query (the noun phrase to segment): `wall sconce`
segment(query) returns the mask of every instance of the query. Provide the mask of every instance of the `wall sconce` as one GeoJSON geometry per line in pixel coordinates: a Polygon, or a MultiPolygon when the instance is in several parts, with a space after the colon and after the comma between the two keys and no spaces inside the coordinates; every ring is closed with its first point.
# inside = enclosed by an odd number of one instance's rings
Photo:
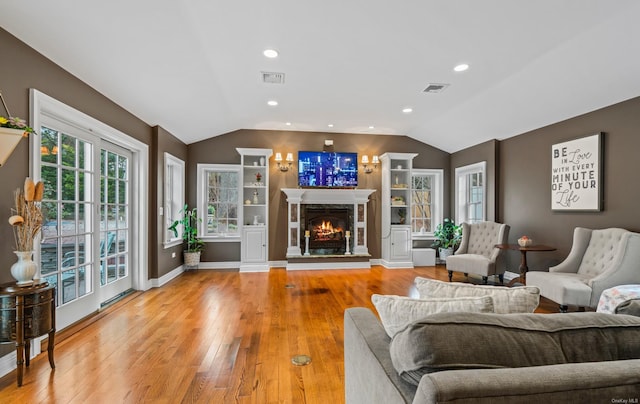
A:
{"type": "Polygon", "coordinates": [[[363,165],[364,173],[368,174],[372,173],[379,163],[379,158],[377,155],[373,155],[371,163],[373,164],[373,168],[369,166],[369,160],[368,155],[363,155],[361,161],[363,165]]]}
{"type": "Polygon", "coordinates": [[[278,152],[275,156],[274,160],[276,161],[278,169],[282,172],[287,172],[292,165],[293,161],[294,161],[292,153],[287,153],[286,156],[285,160],[287,164],[283,164],[282,161],[282,154],[278,152]]]}

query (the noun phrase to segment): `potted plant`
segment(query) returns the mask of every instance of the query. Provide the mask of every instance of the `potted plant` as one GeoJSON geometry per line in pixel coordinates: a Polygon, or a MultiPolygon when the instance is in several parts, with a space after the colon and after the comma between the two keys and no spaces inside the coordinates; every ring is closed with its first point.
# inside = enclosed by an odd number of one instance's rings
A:
{"type": "Polygon", "coordinates": [[[200,261],[200,254],[204,247],[204,241],[198,238],[197,231],[197,224],[202,221],[198,216],[196,208],[189,210],[186,203],[180,213],[183,214],[182,218],[173,222],[169,228],[177,238],[178,234],[178,226],[182,226],[182,237],[183,241],[186,245],[183,252],[185,269],[197,268],[200,261]]]}
{"type": "Polygon", "coordinates": [[[454,248],[457,246],[461,239],[461,227],[455,224],[452,220],[445,218],[443,222],[437,226],[434,235],[436,239],[432,246],[439,248],[439,255],[441,260],[446,260],[446,257],[453,254],[454,248]]]}

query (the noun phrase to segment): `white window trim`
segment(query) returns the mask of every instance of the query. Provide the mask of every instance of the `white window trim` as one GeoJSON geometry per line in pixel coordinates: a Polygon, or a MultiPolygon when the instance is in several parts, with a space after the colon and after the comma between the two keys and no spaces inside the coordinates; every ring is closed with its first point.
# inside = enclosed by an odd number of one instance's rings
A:
{"type": "MultiPolygon", "coordinates": [[[[121,146],[133,152],[130,169],[132,188],[144,191],[136,193],[134,203],[131,204],[132,212],[132,230],[131,251],[132,267],[136,266],[136,272],[132,279],[134,290],[147,290],[152,286],[148,278],[148,230],[149,226],[147,213],[149,204],[147,191],[149,180],[149,146],[128,135],[109,126],[94,118],[35,89],[30,89],[30,109],[31,127],[36,128],[41,127],[40,114],[49,115],[73,125],[78,126],[102,139],[121,146]],[[73,116],[73,122],[69,122],[63,118],[73,116]]],[[[30,176],[37,180],[40,176],[40,137],[36,135],[30,135],[30,176]]]]}
{"type": "MultiPolygon", "coordinates": [[[[432,202],[432,223],[435,225],[443,222],[443,196],[444,192],[443,185],[444,169],[418,169],[414,168],[412,171],[412,176],[432,176],[434,177],[432,189],[432,194],[431,198],[432,202]]],[[[433,236],[433,231],[429,231],[424,234],[428,236],[433,236]]],[[[412,235],[421,235],[421,232],[413,232],[412,235]]],[[[411,183],[413,186],[413,178],[411,183]]]]}
{"type": "Polygon", "coordinates": [[[455,171],[455,223],[461,223],[461,208],[466,206],[466,199],[464,202],[460,200],[461,196],[459,190],[460,183],[467,175],[472,173],[481,172],[483,177],[482,185],[483,193],[483,198],[482,221],[486,220],[487,201],[486,184],[487,180],[486,171],[486,161],[480,162],[456,168],[455,171]]]}
{"type": "Polygon", "coordinates": [[[185,162],[169,153],[164,153],[163,211],[161,215],[163,218],[163,243],[165,249],[182,244],[183,240],[179,231],[177,237],[173,237],[170,233],[168,229],[173,221],[179,220],[179,212],[185,204],[185,162]],[[174,217],[168,217],[169,212],[173,212],[169,205],[174,201],[179,201],[180,209],[174,213],[174,217]],[[177,184],[175,179],[179,179],[177,184]]]}
{"type": "MultiPolygon", "coordinates": [[[[237,172],[238,176],[238,187],[242,188],[242,173],[240,165],[226,164],[197,164],[197,208],[198,212],[206,212],[207,207],[205,202],[207,193],[207,184],[205,181],[207,171],[222,171],[237,172]]],[[[238,230],[237,234],[231,235],[226,234],[213,236],[211,235],[206,235],[204,230],[206,225],[204,222],[205,215],[198,215],[203,219],[198,225],[198,237],[206,242],[241,242],[242,223],[241,219],[242,207],[242,194],[239,189],[237,202],[238,222],[238,230]]]]}

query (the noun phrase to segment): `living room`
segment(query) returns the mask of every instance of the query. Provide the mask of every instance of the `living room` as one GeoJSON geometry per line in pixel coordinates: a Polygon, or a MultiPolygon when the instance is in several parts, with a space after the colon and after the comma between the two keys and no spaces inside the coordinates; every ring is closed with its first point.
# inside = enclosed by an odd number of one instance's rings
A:
{"type": "MultiPolygon", "coordinates": [[[[141,191],[147,194],[147,227],[140,233],[148,235],[147,248],[143,253],[148,269],[143,290],[166,283],[181,265],[182,246],[164,247],[166,228],[159,212],[163,202],[163,179],[164,153],[168,152],[186,162],[186,201],[194,207],[197,202],[197,164],[240,164],[241,157],[235,148],[263,148],[286,154],[306,150],[322,150],[327,139],[333,140],[335,150],[378,156],[387,152],[418,153],[413,162],[413,168],[444,170],[442,217],[454,217],[454,174],[455,168],[486,161],[486,218],[511,225],[510,242],[525,234],[538,242],[554,246],[557,251],[530,256],[529,267],[533,270],[543,270],[563,260],[571,249],[573,229],[577,226],[596,229],[618,227],[640,232],[640,218],[636,213],[640,190],[632,176],[640,167],[637,155],[640,145],[637,129],[640,125],[640,89],[632,72],[625,79],[628,83],[626,96],[574,115],[561,113],[574,97],[587,97],[583,92],[577,96],[569,92],[557,95],[556,106],[559,112],[542,127],[523,127],[521,132],[504,138],[500,134],[459,149],[449,152],[404,135],[256,129],[242,128],[215,134],[211,137],[188,144],[156,123],[148,123],[38,52],[5,30],[0,28],[0,41],[4,54],[12,55],[11,59],[3,57],[0,67],[0,89],[14,116],[29,117],[30,89],[34,88],[123,132],[149,147],[148,186],[141,191]],[[603,209],[596,212],[559,212],[550,207],[551,149],[552,145],[600,132],[604,133],[602,174],[603,209]]],[[[279,267],[286,258],[286,232],[287,202],[281,188],[297,188],[296,172],[283,173],[278,170],[272,157],[269,161],[269,261],[279,267]]],[[[32,172],[29,141],[21,141],[0,170],[0,178],[4,192],[0,196],[0,207],[8,214],[13,204],[12,190],[19,188],[32,172]]],[[[360,174],[358,187],[377,190],[371,196],[368,211],[369,230],[367,242],[372,261],[375,265],[381,257],[381,239],[382,173],[380,165],[370,174],[360,174]]],[[[208,242],[202,256],[203,266],[230,270],[240,259],[240,243],[208,242]]],[[[5,225],[0,227],[3,268],[9,268],[14,262],[11,228],[5,225]]],[[[508,254],[508,268],[516,273],[520,256],[508,254]]],[[[1,283],[12,281],[9,270],[0,272],[1,283]]],[[[5,344],[0,352],[6,357],[13,349],[5,344]]],[[[537,110],[534,104],[528,111],[535,115],[537,110]]],[[[508,99],[506,103],[517,103],[518,99],[508,99]]],[[[500,116],[486,118],[498,121],[500,116]]]]}

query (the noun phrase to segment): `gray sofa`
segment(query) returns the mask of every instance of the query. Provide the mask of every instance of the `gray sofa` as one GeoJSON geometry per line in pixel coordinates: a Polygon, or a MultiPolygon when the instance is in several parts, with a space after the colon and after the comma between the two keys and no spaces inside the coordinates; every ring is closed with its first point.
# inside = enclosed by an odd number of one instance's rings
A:
{"type": "MultiPolygon", "coordinates": [[[[350,308],[344,312],[344,345],[345,391],[347,404],[398,403],[519,403],[543,402],[547,404],[572,402],[609,403],[617,399],[640,399],[640,359],[602,360],[614,357],[639,358],[640,339],[627,336],[640,331],[640,317],[594,313],[548,314],[510,314],[444,313],[428,316],[432,320],[415,322],[391,339],[374,313],[367,308],[350,308]],[[581,362],[534,366],[504,367],[491,363],[484,368],[437,371],[420,376],[417,387],[398,374],[394,365],[406,366],[391,356],[393,349],[413,349],[417,340],[409,338],[415,330],[423,333],[418,340],[442,345],[445,355],[460,353],[465,355],[482,350],[489,361],[504,348],[510,361],[543,361],[555,354],[572,356],[581,362]],[[467,344],[475,338],[472,329],[466,322],[477,317],[488,321],[495,328],[505,325],[508,333],[516,332],[520,336],[497,335],[494,345],[467,344]],[[564,321],[573,322],[571,326],[561,330],[560,344],[567,343],[574,352],[564,352],[565,347],[557,348],[558,341],[548,342],[545,351],[535,356],[536,337],[544,341],[556,335],[554,327],[564,321]],[[457,346],[453,338],[445,339],[442,334],[426,335],[447,322],[453,324],[453,334],[468,337],[457,346]],[[513,321],[521,322],[526,332],[513,327],[513,321]],[[571,316],[560,320],[557,316],[571,316]],[[521,352],[513,351],[512,344],[521,352]],[[619,325],[620,331],[612,330],[619,325]],[[550,327],[543,326],[546,321],[550,327]]],[[[482,338],[492,339],[492,330],[481,329],[482,338]]],[[[421,367],[428,367],[423,361],[421,367]]]]}

